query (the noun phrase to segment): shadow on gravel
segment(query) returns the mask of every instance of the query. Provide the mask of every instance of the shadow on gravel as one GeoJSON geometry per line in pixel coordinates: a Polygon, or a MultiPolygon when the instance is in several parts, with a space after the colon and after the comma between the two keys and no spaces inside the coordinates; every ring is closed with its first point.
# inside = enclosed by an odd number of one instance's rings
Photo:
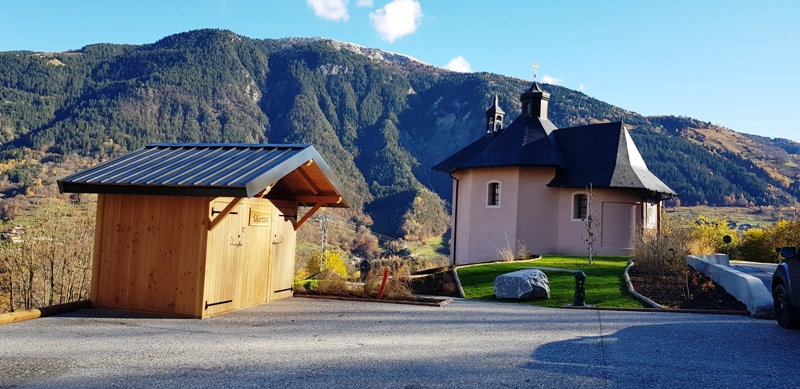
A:
{"type": "Polygon", "coordinates": [[[191,320],[197,320],[195,319],[178,317],[135,312],[119,311],[104,309],[94,309],[84,309],[58,315],[62,318],[80,318],[103,319],[168,319],[191,320]]]}
{"type": "Polygon", "coordinates": [[[641,387],[761,387],[767,386],[784,387],[800,387],[800,375],[790,374],[775,368],[775,357],[780,356],[786,366],[800,366],[800,331],[788,331],[771,322],[742,322],[730,323],[711,322],[701,325],[695,323],[633,326],[608,335],[578,338],[545,344],[532,353],[532,361],[524,365],[524,368],[541,372],[575,375],[596,380],[606,386],[641,387]]]}

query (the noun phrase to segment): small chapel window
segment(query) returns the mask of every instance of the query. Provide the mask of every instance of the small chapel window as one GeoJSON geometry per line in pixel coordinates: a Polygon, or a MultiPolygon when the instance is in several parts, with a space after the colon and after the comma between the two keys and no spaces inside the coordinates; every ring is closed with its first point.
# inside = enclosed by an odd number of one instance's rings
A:
{"type": "Polygon", "coordinates": [[[500,195],[500,182],[490,182],[488,185],[487,202],[487,206],[499,207],[500,195]]]}
{"type": "Polygon", "coordinates": [[[587,194],[575,194],[573,200],[573,220],[584,220],[587,215],[587,194]]]}

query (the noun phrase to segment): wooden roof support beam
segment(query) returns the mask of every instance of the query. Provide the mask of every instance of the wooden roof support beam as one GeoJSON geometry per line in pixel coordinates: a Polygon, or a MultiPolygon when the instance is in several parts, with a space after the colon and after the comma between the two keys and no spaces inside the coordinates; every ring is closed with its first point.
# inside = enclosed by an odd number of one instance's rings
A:
{"type": "Polygon", "coordinates": [[[232,200],[213,220],[209,220],[208,231],[212,231],[244,198],[238,197],[232,200]]]}
{"type": "Polygon", "coordinates": [[[297,231],[303,223],[309,219],[323,204],[323,202],[317,202],[300,220],[295,223],[294,228],[295,231],[297,231]]]}
{"type": "Polygon", "coordinates": [[[271,190],[274,185],[269,185],[263,190],[255,195],[254,197],[259,197],[257,198],[263,199],[271,190]]]}
{"type": "Polygon", "coordinates": [[[337,195],[324,196],[302,195],[296,197],[296,202],[300,204],[310,203],[337,204],[342,201],[342,197],[337,195]]]}
{"type": "Polygon", "coordinates": [[[294,227],[295,231],[313,215],[317,211],[325,204],[339,204],[342,200],[342,196],[297,196],[296,201],[297,204],[308,203],[314,203],[315,205],[296,223],[294,227]]]}

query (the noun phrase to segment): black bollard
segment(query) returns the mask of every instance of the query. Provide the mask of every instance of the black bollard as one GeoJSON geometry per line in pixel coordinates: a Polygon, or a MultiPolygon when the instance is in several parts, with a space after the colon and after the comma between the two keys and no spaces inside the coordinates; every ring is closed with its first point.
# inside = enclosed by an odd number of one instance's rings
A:
{"type": "Polygon", "coordinates": [[[574,273],[575,281],[575,288],[574,301],[573,306],[585,306],[585,284],[586,276],[583,271],[578,271],[574,273]]]}

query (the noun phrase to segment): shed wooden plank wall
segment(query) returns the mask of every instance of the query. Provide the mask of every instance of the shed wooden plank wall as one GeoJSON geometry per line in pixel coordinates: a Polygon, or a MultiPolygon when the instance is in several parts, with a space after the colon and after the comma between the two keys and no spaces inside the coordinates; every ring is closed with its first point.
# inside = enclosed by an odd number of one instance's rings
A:
{"type": "Polygon", "coordinates": [[[101,194],[98,198],[98,206],[92,293],[92,302],[98,307],[194,317],[205,317],[291,296],[295,261],[295,232],[293,226],[268,199],[242,199],[229,214],[219,214],[234,199],[224,198],[101,194]],[[223,217],[213,230],[207,230],[211,220],[223,217]]]}
{"type": "Polygon", "coordinates": [[[92,299],[94,306],[195,317],[200,316],[198,291],[202,293],[202,284],[204,277],[206,229],[204,225],[209,198],[200,197],[144,196],[99,194],[96,239],[94,258],[92,299]]]}

